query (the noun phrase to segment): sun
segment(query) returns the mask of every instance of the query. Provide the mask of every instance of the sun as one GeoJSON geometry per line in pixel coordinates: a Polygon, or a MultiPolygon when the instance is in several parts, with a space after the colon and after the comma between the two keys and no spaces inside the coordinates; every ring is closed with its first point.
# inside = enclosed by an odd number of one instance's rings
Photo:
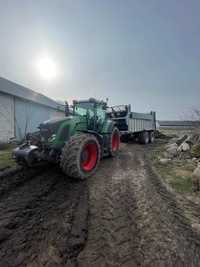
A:
{"type": "Polygon", "coordinates": [[[58,74],[58,69],[56,65],[56,64],[53,59],[47,56],[42,56],[37,62],[36,66],[40,76],[42,77],[42,79],[49,81],[55,79],[58,74]]]}

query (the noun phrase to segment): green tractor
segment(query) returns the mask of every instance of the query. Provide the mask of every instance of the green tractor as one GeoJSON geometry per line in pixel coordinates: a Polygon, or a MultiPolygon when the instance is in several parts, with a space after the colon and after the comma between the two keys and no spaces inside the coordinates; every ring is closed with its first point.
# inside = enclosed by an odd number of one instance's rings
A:
{"type": "Polygon", "coordinates": [[[100,159],[107,155],[108,156],[115,156],[119,149],[120,137],[120,133],[114,122],[107,117],[106,112],[107,104],[102,101],[98,101],[93,99],[83,101],[73,101],[73,110],[72,115],[67,114],[66,118],[49,120],[44,122],[39,125],[39,131],[33,134],[28,135],[25,142],[13,151],[13,156],[18,164],[32,167],[47,162],[51,162],[59,164],[63,171],[67,176],[80,179],[84,179],[94,174],[98,167],[100,159]]]}

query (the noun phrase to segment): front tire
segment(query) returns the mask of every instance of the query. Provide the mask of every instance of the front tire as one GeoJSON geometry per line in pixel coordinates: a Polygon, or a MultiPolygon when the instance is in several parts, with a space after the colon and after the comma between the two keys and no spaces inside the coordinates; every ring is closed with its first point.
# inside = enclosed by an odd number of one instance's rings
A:
{"type": "Polygon", "coordinates": [[[62,151],[61,159],[60,164],[63,171],[67,176],[74,178],[80,179],[82,180],[94,174],[96,171],[98,167],[100,159],[101,153],[101,151],[99,143],[95,136],[90,134],[79,134],[81,135],[76,135],[71,137],[71,138],[65,145],[62,151]]]}

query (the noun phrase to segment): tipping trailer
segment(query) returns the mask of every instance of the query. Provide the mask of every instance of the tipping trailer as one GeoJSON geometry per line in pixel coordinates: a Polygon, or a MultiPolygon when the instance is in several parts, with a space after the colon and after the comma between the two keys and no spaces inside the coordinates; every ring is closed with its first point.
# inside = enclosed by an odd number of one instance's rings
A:
{"type": "Polygon", "coordinates": [[[132,112],[131,109],[131,105],[120,105],[116,106],[113,106],[108,108],[107,113],[110,118],[115,122],[115,124],[118,128],[121,134],[121,141],[125,142],[133,138],[133,139],[137,139],[140,143],[145,144],[154,142],[155,138],[156,122],[156,113],[152,111],[149,113],[142,113],[132,112]]]}

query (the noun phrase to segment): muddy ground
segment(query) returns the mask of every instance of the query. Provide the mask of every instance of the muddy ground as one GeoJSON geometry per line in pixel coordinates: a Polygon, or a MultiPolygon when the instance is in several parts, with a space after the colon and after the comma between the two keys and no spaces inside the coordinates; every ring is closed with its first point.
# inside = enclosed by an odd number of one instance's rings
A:
{"type": "MultiPolygon", "coordinates": [[[[21,170],[16,173],[0,174],[0,267],[12,267],[17,266],[24,267],[49,266],[47,267],[82,266],[86,267],[122,266],[200,266],[200,233],[191,226],[191,222],[184,214],[182,203],[192,209],[192,205],[185,200],[181,201],[181,196],[177,196],[173,191],[166,187],[152,169],[151,165],[146,156],[149,146],[145,147],[135,144],[122,144],[119,155],[114,159],[104,159],[101,163],[100,168],[94,176],[83,182],[78,182],[68,179],[56,167],[47,167],[40,169],[27,171],[21,170]]],[[[194,207],[194,221],[200,224],[200,207],[194,207]]]]}

